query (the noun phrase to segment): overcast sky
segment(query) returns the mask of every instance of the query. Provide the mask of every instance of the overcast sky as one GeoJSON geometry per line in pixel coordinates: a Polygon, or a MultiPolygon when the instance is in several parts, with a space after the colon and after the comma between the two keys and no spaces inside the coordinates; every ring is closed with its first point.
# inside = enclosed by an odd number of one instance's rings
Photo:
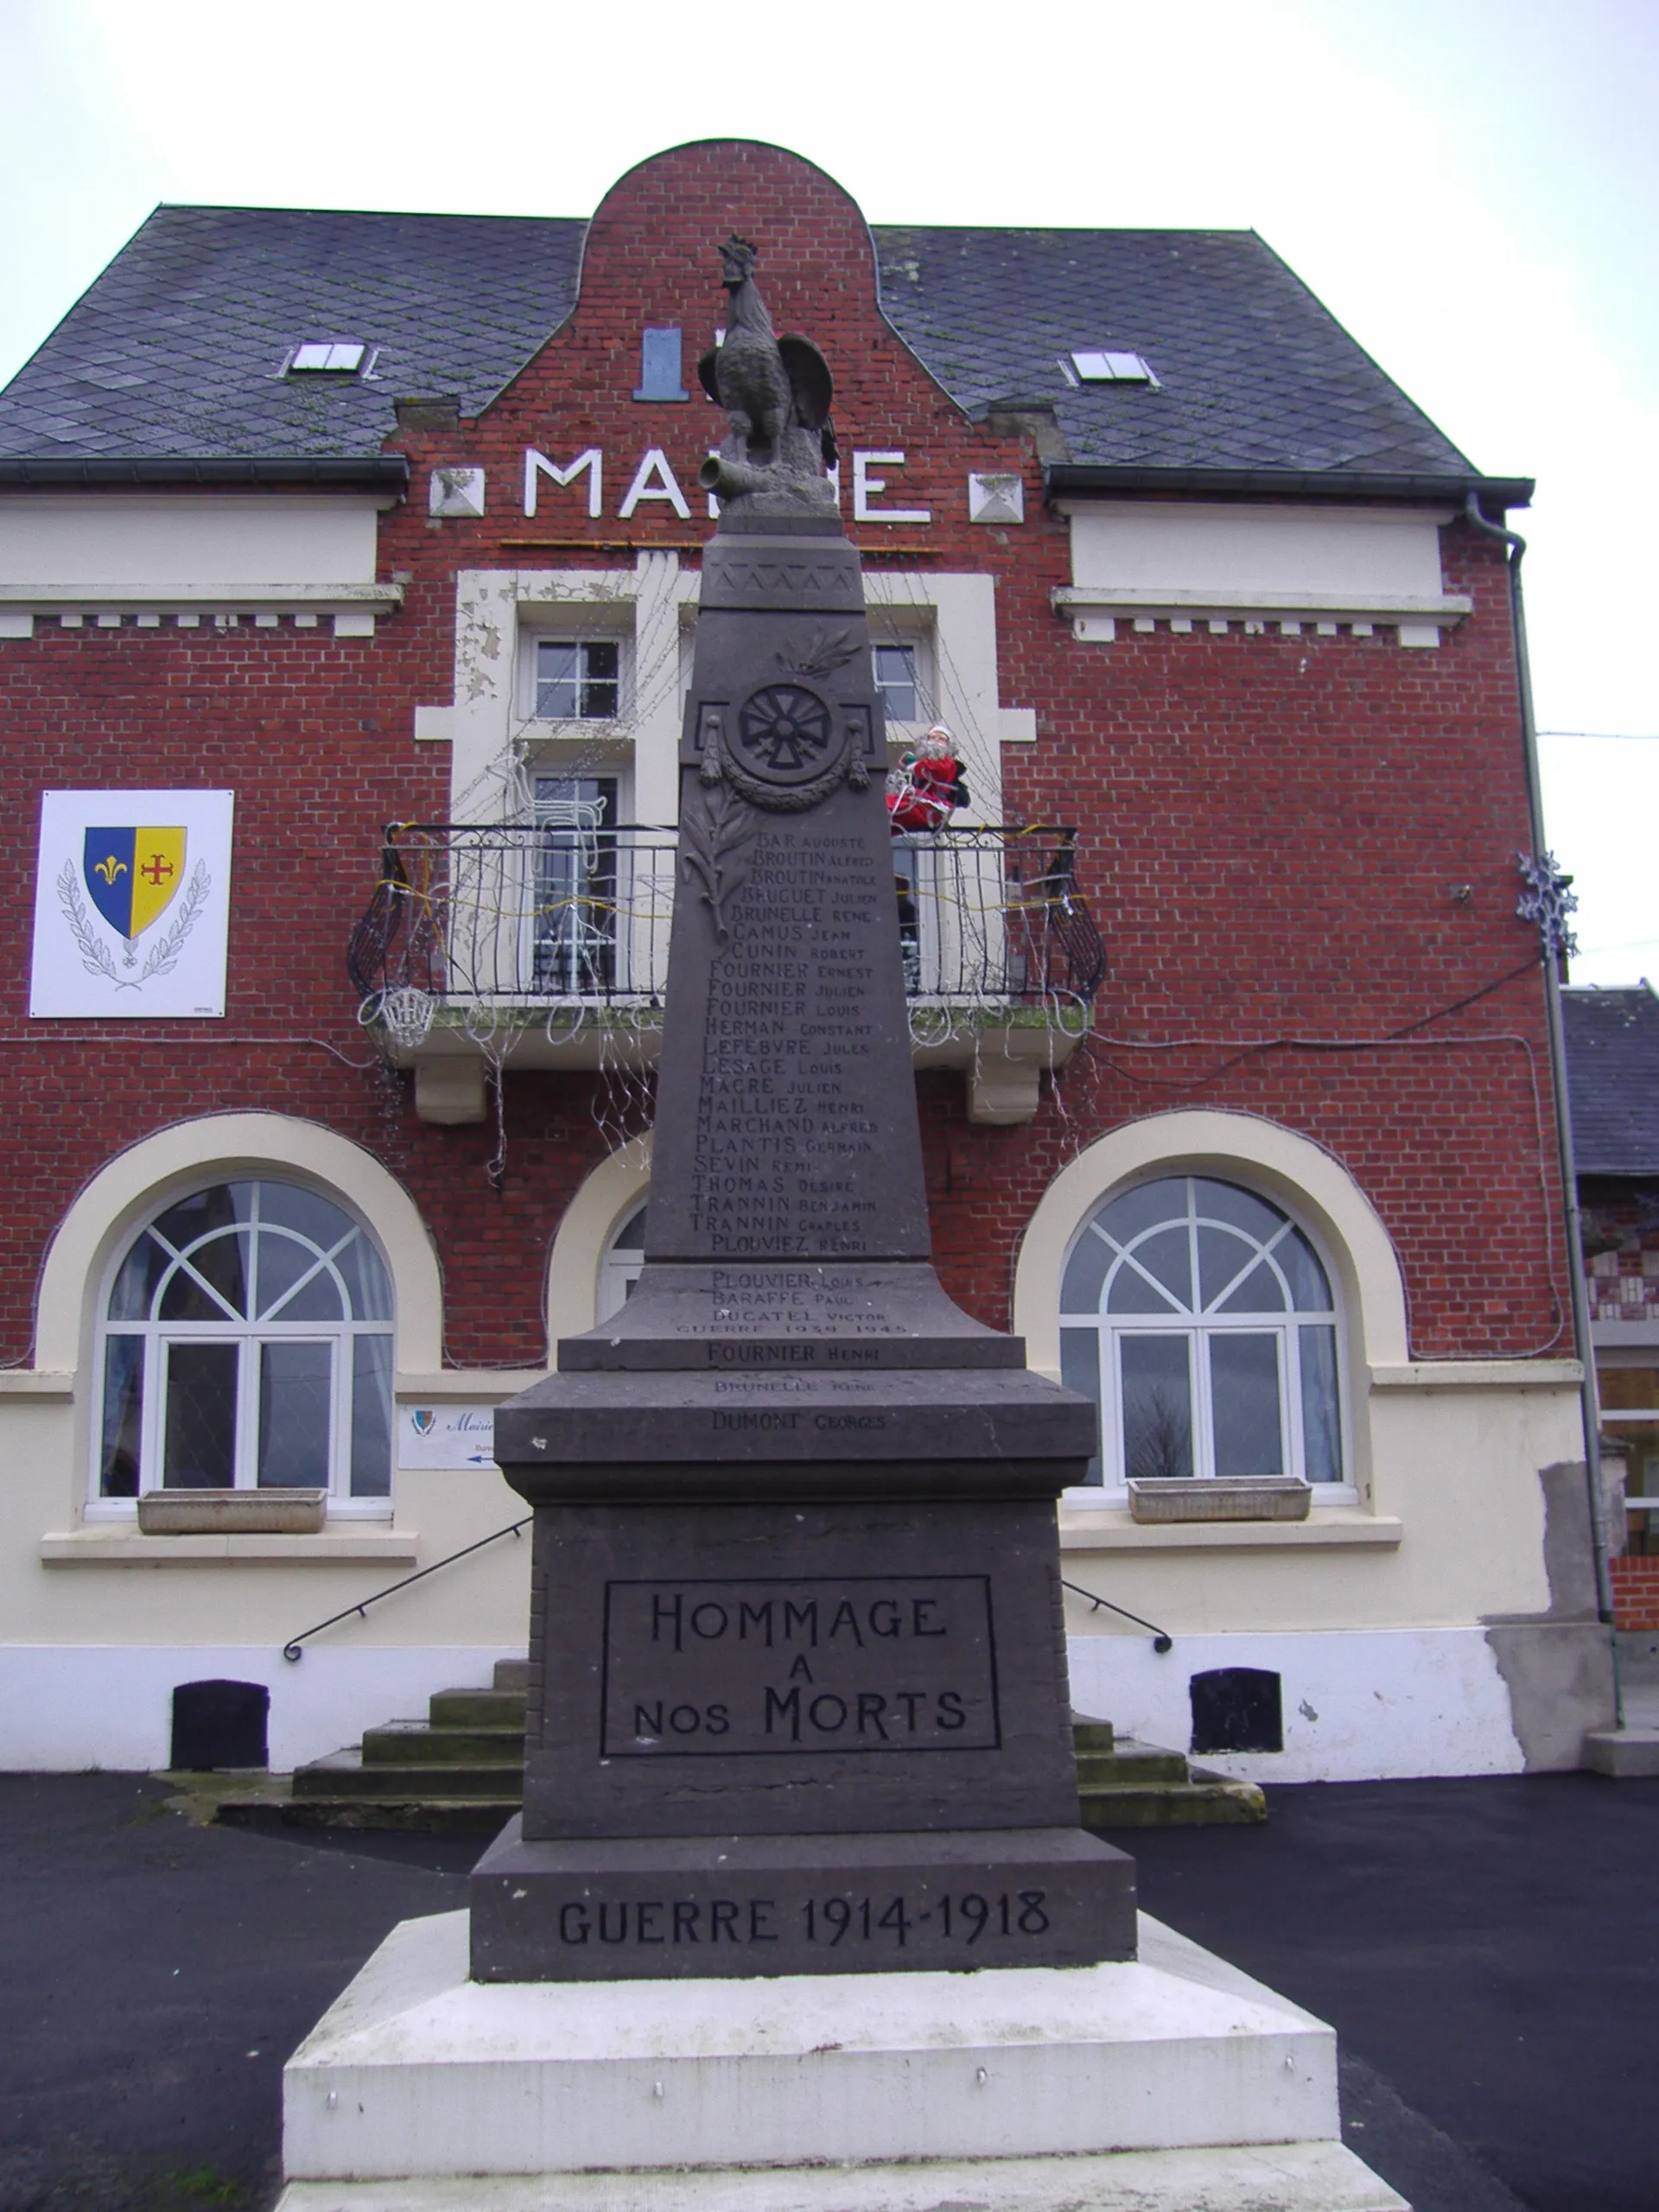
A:
{"type": "Polygon", "coordinates": [[[0,379],[12,373],[159,200],[585,215],[626,166],[686,137],[741,134],[783,142],[827,168],[876,221],[1255,227],[1482,470],[1538,478],[1525,571],[1539,717],[1543,740],[1550,839],[1582,894],[1576,981],[1618,983],[1659,972],[1659,699],[1651,636],[1659,580],[1643,474],[1659,448],[1659,0],[1054,0],[1032,10],[854,0],[815,8],[539,4],[249,5],[240,0],[0,0],[0,379]]]}

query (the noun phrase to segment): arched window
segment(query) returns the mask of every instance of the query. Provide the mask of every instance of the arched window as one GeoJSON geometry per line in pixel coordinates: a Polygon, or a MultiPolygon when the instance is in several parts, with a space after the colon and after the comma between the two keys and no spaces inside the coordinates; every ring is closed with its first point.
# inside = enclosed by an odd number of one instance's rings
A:
{"type": "Polygon", "coordinates": [[[613,1234],[599,1267],[595,1321],[601,1324],[622,1308],[643,1268],[647,1208],[640,1204],[613,1234]]]}
{"type": "Polygon", "coordinates": [[[103,1316],[97,1495],[127,1499],[154,1488],[323,1487],[341,1501],[390,1498],[393,1358],[391,1287],[385,1264],[366,1232],[334,1201],[300,1185],[262,1180],[219,1183],[172,1202],[133,1240],[118,1265],[103,1316]]]}
{"type": "Polygon", "coordinates": [[[1327,1274],[1308,1238],[1280,1208],[1242,1186],[1186,1175],[1143,1183],[1107,1201],[1077,1234],[1065,1265],[1061,1300],[1062,1374],[1066,1383],[1092,1397],[1101,1411],[1103,1458],[1090,1467],[1090,1481],[1120,1488],[1128,1478],[1300,1476],[1317,1484],[1344,1482],[1336,1309],[1327,1274]]]}

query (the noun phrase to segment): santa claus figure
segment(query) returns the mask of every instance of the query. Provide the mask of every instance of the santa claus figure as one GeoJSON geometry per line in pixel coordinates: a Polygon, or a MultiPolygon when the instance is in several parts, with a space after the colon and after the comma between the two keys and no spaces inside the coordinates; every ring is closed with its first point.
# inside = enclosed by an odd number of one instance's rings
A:
{"type": "Polygon", "coordinates": [[[913,749],[907,749],[887,779],[887,804],[893,832],[936,830],[945,827],[954,809],[967,803],[969,796],[963,766],[951,731],[943,723],[935,723],[913,749]]]}

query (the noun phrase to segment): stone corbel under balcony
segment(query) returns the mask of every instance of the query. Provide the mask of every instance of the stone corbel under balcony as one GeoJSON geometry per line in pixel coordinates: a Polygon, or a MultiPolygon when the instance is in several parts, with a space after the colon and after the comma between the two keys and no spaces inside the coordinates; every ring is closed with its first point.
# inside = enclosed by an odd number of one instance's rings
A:
{"type": "Polygon", "coordinates": [[[1459,626],[1472,611],[1472,600],[1458,594],[1407,596],[1375,593],[1355,596],[1252,591],[1230,596],[1150,588],[1071,585],[1054,588],[1051,596],[1056,612],[1071,621],[1074,636],[1084,643],[1114,643],[1120,621],[1145,632],[1166,623],[1179,631],[1206,630],[1221,633],[1237,622],[1249,632],[1334,635],[1343,630],[1367,636],[1382,628],[1395,628],[1401,646],[1430,649],[1440,645],[1442,631],[1459,626]]]}
{"type": "MultiPolygon", "coordinates": [[[[1030,1122],[1038,1111],[1042,1071],[1063,1068],[1089,1031],[1090,1017],[1081,1004],[1059,1007],[914,1006],[911,1011],[913,1065],[962,1071],[970,1122],[1002,1127],[1030,1122]]],[[[505,1014],[495,1041],[513,1039],[501,1061],[510,1071],[591,1071],[604,1066],[639,1072],[656,1066],[660,1049],[662,1016],[659,1007],[601,1007],[585,1012],[580,1023],[563,1028],[539,1013],[505,1014]]],[[[385,1043],[394,1065],[414,1071],[416,1115],[427,1122],[448,1127],[482,1122],[487,1116],[489,1070],[496,1053],[476,1044],[457,1012],[444,1009],[418,1044],[385,1043]]]]}

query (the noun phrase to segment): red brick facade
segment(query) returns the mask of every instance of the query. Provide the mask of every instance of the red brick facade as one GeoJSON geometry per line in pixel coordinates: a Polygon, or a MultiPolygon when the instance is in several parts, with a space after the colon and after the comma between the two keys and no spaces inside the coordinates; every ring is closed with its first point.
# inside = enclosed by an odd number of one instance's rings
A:
{"type": "MultiPolygon", "coordinates": [[[[1377,636],[1121,634],[1110,647],[1077,644],[1049,598],[1071,576],[1067,523],[1046,511],[1035,449],[971,424],[881,319],[864,219],[841,188],[798,158],[770,149],[690,146],[625,176],[594,219],[576,311],[478,422],[399,440],[416,472],[407,503],[382,518],[379,575],[410,576],[404,604],[368,641],[299,631],[38,628],[4,649],[5,823],[14,893],[6,919],[9,1234],[0,1252],[0,1360],[30,1357],[32,1300],[44,1247],[77,1189],[119,1147],[180,1117],[260,1106],[319,1121],[372,1150],[410,1190],[440,1248],[450,1361],[460,1365],[538,1362],[547,1250],[569,1196],[603,1152],[588,1077],[508,1071],[505,1179],[486,1179],[493,1130],[427,1127],[359,1027],[344,948],[372,887],[381,823],[446,815],[448,749],[413,742],[414,708],[451,697],[457,569],[632,565],[634,547],[673,543],[689,564],[710,527],[691,488],[720,420],[708,404],[635,403],[642,324],[679,324],[692,353],[723,311],[711,245],[732,230],[764,239],[763,283],[779,327],[810,329],[833,365],[842,448],[902,446],[908,458],[892,499],[932,508],[925,550],[887,558],[996,577],[1001,703],[1036,710],[1038,742],[1004,752],[1004,815],[1078,824],[1081,877],[1111,958],[1092,1038],[1027,1127],[971,1126],[956,1076],[925,1075],[919,1084],[938,1255],[947,1287],[986,1321],[1007,1325],[1014,1245],[1041,1192],[1075,1150],[1116,1124],[1175,1105],[1264,1115],[1327,1147],[1376,1205],[1404,1263],[1414,1357],[1468,1358],[1568,1352],[1567,1273],[1541,989],[1532,931],[1515,918],[1514,853],[1529,842],[1502,550],[1455,524],[1443,532],[1446,588],[1471,595],[1475,612],[1430,652],[1377,636]],[[238,795],[227,1013],[223,1022],[29,1021],[29,899],[41,788],[200,785],[238,795]],[[527,446],[565,465],[591,445],[607,453],[605,514],[588,518],[585,486],[543,486],[531,521],[517,496],[527,446]],[[482,521],[429,520],[426,472],[434,463],[483,465],[492,496],[482,521]],[[663,448],[693,504],[689,526],[659,502],[619,523],[620,491],[647,448],[663,448]],[[967,472],[1024,470],[1024,526],[969,526],[967,472]]],[[[918,532],[872,523],[853,530],[872,566],[918,532]]]]}

